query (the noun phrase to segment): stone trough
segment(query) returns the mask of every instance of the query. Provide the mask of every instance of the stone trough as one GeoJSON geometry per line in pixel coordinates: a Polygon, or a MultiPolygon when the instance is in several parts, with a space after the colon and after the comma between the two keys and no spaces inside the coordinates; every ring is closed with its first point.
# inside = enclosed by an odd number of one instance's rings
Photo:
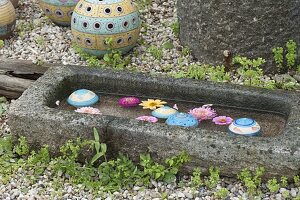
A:
{"type": "MultiPolygon", "coordinates": [[[[191,161],[184,168],[190,172],[193,167],[201,167],[205,173],[209,166],[219,166],[223,175],[231,176],[236,174],[245,168],[253,169],[260,166],[266,167],[266,177],[280,176],[284,175],[290,177],[300,172],[300,94],[298,93],[252,88],[235,85],[214,83],[187,79],[175,79],[163,77],[151,77],[141,74],[122,71],[98,70],[75,66],[64,67],[58,66],[50,69],[39,79],[27,89],[19,99],[12,103],[9,112],[9,124],[14,137],[25,136],[32,148],[38,148],[48,143],[52,154],[59,154],[59,149],[67,140],[79,137],[86,139],[93,139],[92,128],[96,127],[101,133],[101,140],[108,145],[108,156],[113,157],[120,152],[127,155],[135,161],[139,161],[139,154],[149,152],[155,160],[160,161],[167,157],[173,156],[183,150],[187,151],[191,157],[191,161]],[[73,90],[84,88],[105,94],[130,95],[173,100],[177,102],[192,102],[196,105],[207,103],[214,104],[226,113],[235,110],[236,116],[244,114],[260,116],[263,123],[270,133],[261,137],[253,137],[233,136],[226,133],[226,129],[211,128],[211,126],[205,126],[197,128],[185,128],[166,125],[162,123],[152,124],[135,120],[133,112],[117,112],[112,105],[111,110],[107,108],[103,115],[92,115],[77,113],[64,106],[56,106],[55,102],[59,99],[62,103],[73,90]],[[275,125],[277,129],[268,129],[275,125]]],[[[86,151],[84,155],[91,155],[91,151],[86,151]]]]}

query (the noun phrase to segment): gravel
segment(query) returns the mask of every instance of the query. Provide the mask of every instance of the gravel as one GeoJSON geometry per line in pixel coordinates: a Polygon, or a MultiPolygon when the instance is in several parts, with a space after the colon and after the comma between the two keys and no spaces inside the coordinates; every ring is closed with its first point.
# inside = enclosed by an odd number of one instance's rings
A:
{"type": "MultiPolygon", "coordinates": [[[[78,199],[82,200],[87,199],[94,199],[98,200],[103,199],[109,200],[118,199],[147,199],[158,200],[165,196],[169,199],[193,199],[197,200],[204,199],[208,200],[215,199],[214,193],[218,188],[225,187],[231,192],[227,199],[237,200],[242,199],[249,199],[242,184],[236,180],[226,178],[221,181],[217,188],[210,190],[204,187],[194,191],[188,184],[190,177],[186,176],[182,178],[182,184],[168,184],[152,181],[150,187],[136,186],[129,190],[121,190],[112,194],[99,192],[98,196],[85,189],[80,185],[73,185],[69,183],[67,179],[62,179],[63,187],[57,188],[51,177],[51,174],[47,172],[34,183],[30,182],[25,176],[30,176],[31,172],[20,168],[7,184],[0,184],[0,199],[78,199]]],[[[87,65],[72,48],[72,37],[70,28],[66,27],[64,28],[56,26],[48,19],[44,15],[39,8],[36,0],[21,0],[19,8],[17,10],[17,30],[12,38],[5,41],[5,46],[0,51],[0,57],[18,59],[30,60],[36,63],[40,64],[44,62],[69,64],[74,65],[87,65]]],[[[136,68],[143,72],[158,73],[181,70],[194,62],[190,55],[182,55],[182,47],[178,38],[174,36],[170,27],[172,23],[176,22],[176,15],[175,2],[168,0],[153,0],[151,6],[141,10],[141,15],[142,21],[148,25],[143,26],[141,32],[141,38],[142,44],[138,45],[132,52],[132,63],[127,66],[129,69],[136,68]],[[167,42],[172,43],[175,48],[169,49],[163,49],[163,58],[157,61],[148,51],[149,46],[156,46],[160,47],[167,42]]],[[[284,191],[288,191],[291,197],[295,198],[300,196],[298,188],[293,185],[290,185],[285,188],[280,188],[277,194],[270,194],[266,188],[260,199],[283,199],[283,195],[284,191]]],[[[6,123],[8,118],[3,115],[0,119],[0,137],[8,135],[10,131],[6,123]]]]}

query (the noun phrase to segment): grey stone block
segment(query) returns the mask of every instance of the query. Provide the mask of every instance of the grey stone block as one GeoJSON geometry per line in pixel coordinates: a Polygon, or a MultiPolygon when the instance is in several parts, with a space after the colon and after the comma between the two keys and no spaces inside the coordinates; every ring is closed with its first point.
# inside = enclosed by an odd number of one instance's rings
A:
{"type": "Polygon", "coordinates": [[[194,56],[204,63],[209,64],[223,63],[223,50],[229,50],[234,54],[238,54],[252,58],[262,57],[268,61],[264,66],[267,71],[273,71],[275,66],[272,52],[272,48],[276,46],[285,46],[286,41],[292,39],[300,44],[300,35],[298,29],[300,26],[300,2],[296,0],[283,1],[277,0],[266,0],[262,1],[250,0],[225,0],[221,1],[217,0],[178,0],[178,16],[180,24],[180,39],[183,45],[190,47],[194,56]]]}
{"type": "MultiPolygon", "coordinates": [[[[261,166],[266,167],[266,177],[285,175],[289,177],[299,173],[300,163],[300,94],[298,93],[253,88],[227,84],[223,84],[186,79],[174,79],[162,77],[149,77],[145,75],[123,71],[97,70],[77,66],[61,67],[53,67],[24,92],[22,96],[11,105],[9,112],[9,124],[13,135],[17,137],[22,135],[26,137],[32,148],[38,148],[48,143],[52,154],[58,154],[60,146],[68,140],[78,137],[85,139],[93,139],[92,128],[96,127],[100,132],[102,141],[108,144],[108,157],[114,157],[120,152],[127,155],[135,161],[138,161],[140,153],[150,152],[154,159],[160,161],[185,149],[191,156],[191,161],[186,165],[185,170],[190,172],[193,167],[200,167],[204,169],[210,166],[219,166],[223,175],[233,176],[246,167],[251,169],[261,166]],[[244,108],[263,110],[269,112],[281,113],[286,119],[286,125],[281,134],[271,137],[253,137],[231,136],[225,132],[198,128],[190,128],[172,127],[161,123],[151,124],[124,117],[89,115],[85,115],[69,111],[57,109],[54,102],[58,99],[64,99],[76,88],[84,88],[97,91],[101,88],[102,92],[112,93],[175,99],[190,101],[202,101],[215,104],[232,105],[244,108]]],[[[89,158],[93,152],[86,151],[83,158],[89,158]]]]}

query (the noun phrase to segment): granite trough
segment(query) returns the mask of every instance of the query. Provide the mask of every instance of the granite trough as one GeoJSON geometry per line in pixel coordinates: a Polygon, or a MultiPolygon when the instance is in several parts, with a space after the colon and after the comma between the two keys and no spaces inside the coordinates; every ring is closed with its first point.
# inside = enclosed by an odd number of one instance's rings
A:
{"type": "MultiPolygon", "coordinates": [[[[139,154],[149,152],[155,160],[160,161],[167,157],[173,156],[183,150],[187,151],[191,157],[191,161],[185,166],[185,170],[190,172],[193,167],[201,167],[205,173],[209,166],[219,166],[222,174],[228,176],[233,176],[245,168],[253,169],[260,166],[266,169],[265,177],[282,176],[292,177],[300,172],[300,94],[296,92],[275,91],[234,85],[208,82],[188,79],[175,79],[164,77],[152,77],[142,74],[123,71],[99,70],[75,66],[57,66],[50,69],[24,92],[22,96],[11,105],[9,112],[9,125],[15,138],[25,136],[32,148],[38,148],[47,143],[52,154],[59,154],[59,148],[68,140],[80,137],[86,139],[93,139],[92,128],[96,127],[100,132],[102,141],[108,145],[108,156],[113,157],[120,152],[127,155],[135,161],[139,161],[139,154]],[[75,89],[84,88],[103,94],[126,95],[142,97],[150,97],[197,104],[213,104],[228,112],[232,110],[239,110],[245,114],[257,113],[265,123],[270,122],[268,128],[278,124],[278,128],[270,130],[270,134],[260,137],[252,137],[234,136],[227,134],[225,129],[215,129],[208,126],[193,128],[174,127],[161,123],[154,124],[135,120],[132,112],[119,113],[112,108],[104,110],[104,115],[93,115],[77,113],[68,107],[58,106],[54,103],[59,99],[62,103],[75,89]]],[[[91,151],[85,151],[85,156],[91,155],[91,151]]],[[[110,105],[109,101],[104,107],[110,105]]]]}

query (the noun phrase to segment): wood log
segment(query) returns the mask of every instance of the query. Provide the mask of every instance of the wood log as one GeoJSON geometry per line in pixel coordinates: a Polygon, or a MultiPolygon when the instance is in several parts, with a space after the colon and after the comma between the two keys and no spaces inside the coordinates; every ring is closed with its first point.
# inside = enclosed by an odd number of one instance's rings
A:
{"type": "Polygon", "coordinates": [[[30,61],[19,60],[15,60],[0,58],[0,96],[4,96],[10,99],[14,99],[19,97],[34,81],[44,74],[47,69],[52,65],[50,64],[46,64],[42,66],[38,66],[34,64],[30,61]]]}

